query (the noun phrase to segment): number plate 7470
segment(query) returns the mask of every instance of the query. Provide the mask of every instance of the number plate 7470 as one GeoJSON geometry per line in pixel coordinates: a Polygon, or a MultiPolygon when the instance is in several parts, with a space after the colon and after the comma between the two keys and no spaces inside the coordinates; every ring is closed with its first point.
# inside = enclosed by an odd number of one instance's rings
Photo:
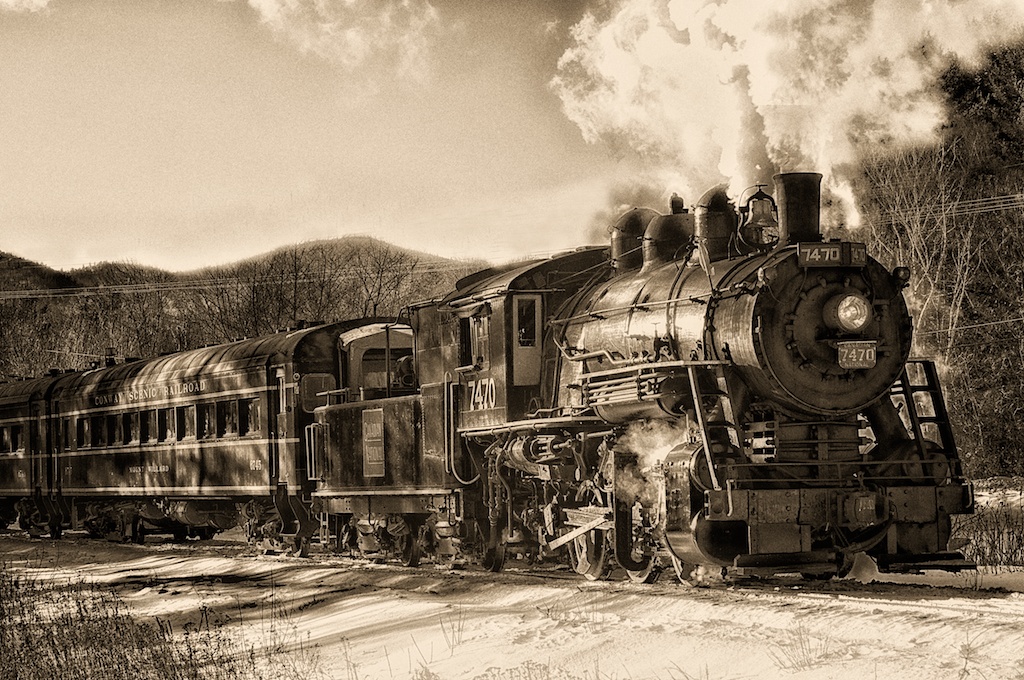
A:
{"type": "Polygon", "coordinates": [[[845,369],[858,369],[873,368],[876,364],[876,341],[845,341],[837,343],[839,366],[845,369]]]}

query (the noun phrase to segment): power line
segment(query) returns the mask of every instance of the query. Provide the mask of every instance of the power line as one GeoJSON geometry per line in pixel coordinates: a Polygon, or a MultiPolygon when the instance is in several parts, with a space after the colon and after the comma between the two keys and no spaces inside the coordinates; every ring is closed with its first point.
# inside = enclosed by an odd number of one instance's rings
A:
{"type": "Polygon", "coordinates": [[[888,211],[879,222],[884,225],[892,226],[901,221],[916,221],[924,219],[934,219],[942,217],[976,215],[1015,209],[1024,209],[1024,193],[1006,195],[956,201],[946,203],[940,202],[931,204],[920,209],[908,208],[904,211],[888,211]]]}
{"type": "Polygon", "coordinates": [[[988,322],[950,328],[940,329],[932,331],[926,331],[918,333],[918,335],[936,335],[942,333],[950,333],[967,330],[989,327],[1014,323],[1024,322],[1024,317],[1017,317],[1017,318],[988,322]]]}

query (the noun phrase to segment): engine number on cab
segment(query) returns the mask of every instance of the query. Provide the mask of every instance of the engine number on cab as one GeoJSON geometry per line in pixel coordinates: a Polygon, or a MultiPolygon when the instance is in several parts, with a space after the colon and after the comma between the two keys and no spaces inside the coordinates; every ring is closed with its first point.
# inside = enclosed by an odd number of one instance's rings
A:
{"type": "Polygon", "coordinates": [[[469,380],[467,383],[467,388],[469,399],[468,410],[484,410],[496,408],[496,386],[493,378],[483,378],[479,380],[469,380]]]}

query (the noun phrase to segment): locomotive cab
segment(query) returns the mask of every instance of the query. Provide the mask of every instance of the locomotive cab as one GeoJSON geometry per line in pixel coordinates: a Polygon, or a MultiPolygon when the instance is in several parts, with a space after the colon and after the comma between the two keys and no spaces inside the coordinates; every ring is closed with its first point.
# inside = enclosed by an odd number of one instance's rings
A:
{"type": "Polygon", "coordinates": [[[441,300],[416,306],[412,309],[413,325],[417,333],[416,367],[423,386],[442,382],[455,400],[459,429],[468,431],[499,426],[536,416],[538,410],[550,403],[559,350],[550,341],[547,321],[581,284],[608,275],[606,248],[586,248],[550,258],[485,271],[459,280],[454,292],[441,300]]]}
{"type": "Polygon", "coordinates": [[[380,323],[353,330],[339,336],[338,342],[339,362],[342,368],[342,384],[340,393],[334,393],[335,400],[350,401],[382,398],[415,392],[415,377],[408,359],[413,353],[412,329],[403,324],[380,323]]]}

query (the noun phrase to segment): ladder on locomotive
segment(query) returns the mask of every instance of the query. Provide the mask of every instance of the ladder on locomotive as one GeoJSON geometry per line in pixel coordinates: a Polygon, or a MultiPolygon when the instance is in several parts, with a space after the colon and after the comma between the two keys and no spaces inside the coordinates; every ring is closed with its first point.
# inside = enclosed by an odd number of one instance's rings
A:
{"type": "Polygon", "coordinates": [[[695,416],[700,433],[705,456],[713,488],[719,491],[722,487],[717,475],[713,445],[729,443],[736,451],[742,450],[742,441],[726,379],[724,362],[709,362],[687,364],[688,378],[694,403],[695,416]],[[710,419],[716,405],[720,406],[718,418],[714,420],[710,419]],[[704,381],[712,384],[701,385],[702,375],[710,377],[704,381]],[[713,403],[710,407],[704,402],[706,397],[713,403]]]}
{"type": "Polygon", "coordinates": [[[925,360],[909,360],[900,375],[890,389],[890,396],[897,405],[903,404],[910,428],[922,460],[926,460],[931,454],[941,453],[952,463],[956,462],[955,473],[960,474],[959,463],[952,429],[934,362],[925,360]],[[934,445],[926,448],[926,442],[930,442],[934,445]]]}

